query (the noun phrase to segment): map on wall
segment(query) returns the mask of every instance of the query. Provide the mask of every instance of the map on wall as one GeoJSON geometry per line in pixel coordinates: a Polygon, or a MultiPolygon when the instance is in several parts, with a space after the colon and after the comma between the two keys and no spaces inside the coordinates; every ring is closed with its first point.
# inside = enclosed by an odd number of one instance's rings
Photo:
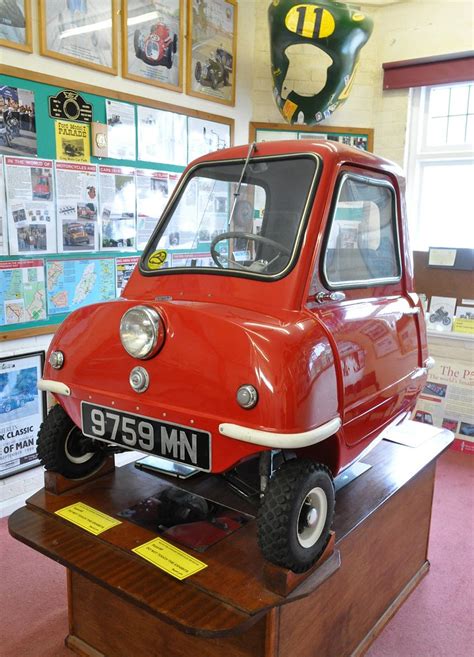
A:
{"type": "Polygon", "coordinates": [[[4,325],[38,321],[46,318],[46,297],[44,275],[44,262],[41,258],[37,260],[11,261],[0,262],[0,325],[4,325]]]}
{"type": "Polygon", "coordinates": [[[104,258],[102,259],[87,259],[51,260],[47,262],[47,295],[48,311],[49,315],[68,313],[86,305],[110,300],[116,298],[114,258],[104,258]]]}

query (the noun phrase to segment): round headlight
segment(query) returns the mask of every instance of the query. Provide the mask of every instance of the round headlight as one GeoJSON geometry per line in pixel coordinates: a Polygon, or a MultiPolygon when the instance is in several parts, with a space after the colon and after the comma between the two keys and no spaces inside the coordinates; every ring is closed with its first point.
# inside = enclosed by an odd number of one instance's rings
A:
{"type": "Polygon", "coordinates": [[[152,308],[145,306],[137,306],[128,310],[123,316],[120,323],[120,338],[123,346],[128,353],[135,358],[144,359],[150,358],[156,354],[162,346],[164,342],[165,336],[164,324],[158,312],[152,308]]]}

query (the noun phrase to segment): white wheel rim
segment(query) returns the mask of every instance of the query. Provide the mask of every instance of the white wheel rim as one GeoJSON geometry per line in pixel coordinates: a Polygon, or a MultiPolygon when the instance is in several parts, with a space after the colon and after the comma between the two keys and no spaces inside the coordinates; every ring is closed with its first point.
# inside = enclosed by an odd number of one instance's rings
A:
{"type": "Polygon", "coordinates": [[[314,487],[306,496],[299,510],[297,521],[297,536],[299,544],[304,548],[310,548],[315,545],[322,534],[325,523],[326,523],[328,506],[326,494],[321,487],[314,487]]]}
{"type": "Polygon", "coordinates": [[[66,438],[65,443],[65,453],[69,461],[74,464],[81,464],[85,463],[90,460],[93,456],[95,452],[88,452],[79,456],[75,456],[70,452],[68,447],[70,438],[72,433],[78,429],[74,426],[69,432],[66,438]]]}

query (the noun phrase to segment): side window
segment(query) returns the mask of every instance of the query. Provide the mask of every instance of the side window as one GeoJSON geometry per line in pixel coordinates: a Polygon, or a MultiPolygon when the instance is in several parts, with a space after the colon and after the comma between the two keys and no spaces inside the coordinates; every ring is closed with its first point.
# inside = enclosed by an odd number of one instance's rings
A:
{"type": "Polygon", "coordinates": [[[362,285],[398,279],[400,275],[400,263],[398,242],[396,234],[395,198],[394,191],[389,185],[346,175],[339,189],[337,202],[331,221],[323,267],[328,285],[337,287],[362,285]]]}

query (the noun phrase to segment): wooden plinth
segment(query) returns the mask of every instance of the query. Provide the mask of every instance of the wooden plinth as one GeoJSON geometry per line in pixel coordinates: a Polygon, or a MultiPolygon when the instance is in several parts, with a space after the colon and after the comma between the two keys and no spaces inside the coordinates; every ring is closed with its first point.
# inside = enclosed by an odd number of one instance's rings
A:
{"type": "MultiPolygon", "coordinates": [[[[427,550],[436,459],[453,439],[449,432],[442,432],[416,449],[383,441],[365,460],[374,467],[337,493],[334,552],[291,590],[295,580],[281,572],[276,579],[290,584],[287,595],[274,589],[257,546],[254,520],[202,553],[185,550],[209,564],[207,568],[181,583],[131,552],[132,548],[157,535],[126,520],[96,538],[59,517],[53,512],[79,500],[112,516],[158,491],[170,479],[157,478],[129,465],[104,475],[88,483],[57,495],[43,489],[28,500],[27,506],[11,515],[9,526],[11,535],[68,567],[70,631],[65,643],[79,655],[117,657],[216,657],[224,654],[228,657],[357,657],[363,654],[379,631],[428,570],[427,550]]],[[[255,512],[250,503],[244,502],[218,477],[202,475],[185,482],[171,481],[204,496],[250,514],[255,512]]]]}

